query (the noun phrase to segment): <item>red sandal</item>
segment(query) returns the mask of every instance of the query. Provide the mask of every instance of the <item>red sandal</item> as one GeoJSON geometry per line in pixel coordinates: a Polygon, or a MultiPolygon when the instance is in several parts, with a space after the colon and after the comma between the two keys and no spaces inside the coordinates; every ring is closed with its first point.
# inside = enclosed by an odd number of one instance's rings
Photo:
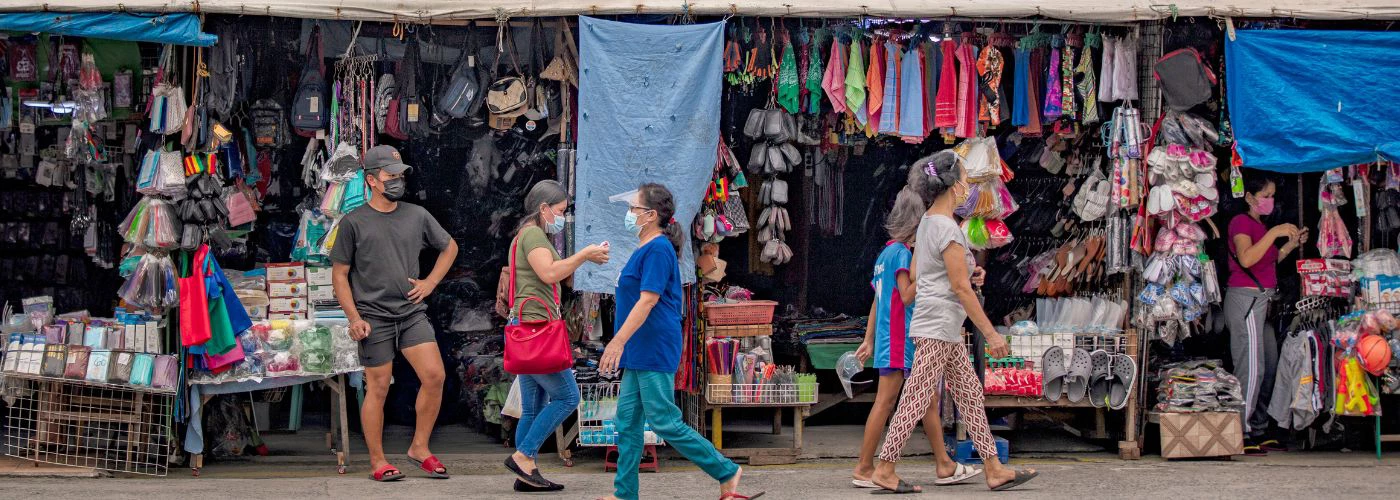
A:
{"type": "Polygon", "coordinates": [[[389,482],[401,480],[405,476],[397,468],[390,464],[385,464],[374,471],[370,477],[373,480],[377,482],[389,482]]]}
{"type": "Polygon", "coordinates": [[[436,456],[432,455],[421,461],[410,456],[406,455],[407,459],[415,464],[432,478],[439,479],[449,479],[450,475],[445,467],[436,456]],[[443,472],[438,472],[440,470],[443,472]]]}
{"type": "Polygon", "coordinates": [[[762,496],[767,492],[759,492],[751,496],[746,496],[733,492],[722,494],[719,500],[746,500],[755,499],[762,496]]]}

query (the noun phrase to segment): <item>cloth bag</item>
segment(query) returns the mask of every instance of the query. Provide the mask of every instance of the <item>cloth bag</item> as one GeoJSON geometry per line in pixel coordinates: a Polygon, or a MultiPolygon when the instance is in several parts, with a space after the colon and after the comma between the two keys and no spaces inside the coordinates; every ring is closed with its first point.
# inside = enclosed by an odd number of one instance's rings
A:
{"type": "MultiPolygon", "coordinates": [[[[211,339],[211,330],[208,299],[203,273],[197,268],[192,268],[187,256],[185,262],[185,275],[177,276],[177,282],[179,301],[179,322],[181,342],[182,346],[187,347],[203,345],[211,339]]],[[[207,256],[209,248],[202,245],[196,252],[193,261],[201,264],[207,256]]]]}
{"type": "Polygon", "coordinates": [[[518,235],[511,245],[510,262],[510,308],[512,319],[505,328],[504,370],[512,374],[547,374],[556,373],[572,366],[574,361],[568,338],[567,323],[559,317],[558,311],[560,304],[557,283],[553,288],[555,303],[553,309],[536,297],[531,297],[519,303],[519,307],[533,300],[545,306],[549,319],[544,321],[525,322],[519,318],[520,311],[515,302],[517,265],[516,256],[519,240],[518,235]]]}

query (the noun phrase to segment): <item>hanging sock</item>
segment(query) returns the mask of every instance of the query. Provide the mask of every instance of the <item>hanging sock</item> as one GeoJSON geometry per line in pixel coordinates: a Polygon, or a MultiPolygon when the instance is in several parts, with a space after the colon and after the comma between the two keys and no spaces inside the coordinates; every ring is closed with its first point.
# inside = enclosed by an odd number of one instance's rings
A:
{"type": "Polygon", "coordinates": [[[892,41],[886,41],[884,45],[885,58],[883,96],[881,110],[881,118],[879,122],[878,133],[889,135],[898,135],[899,131],[901,92],[901,81],[902,58],[899,46],[892,41]]]}
{"type": "Polygon", "coordinates": [[[955,67],[955,42],[949,39],[944,39],[941,45],[941,66],[939,83],[937,91],[935,118],[935,128],[940,129],[951,128],[957,126],[957,75],[955,67]]]}
{"type": "Polygon", "coordinates": [[[993,127],[1001,124],[1001,113],[1002,101],[1000,92],[1003,66],[1004,62],[1000,51],[995,47],[988,45],[982,49],[977,65],[982,87],[981,90],[984,95],[981,104],[979,120],[989,122],[993,127]]]}
{"type": "Polygon", "coordinates": [[[1082,106],[1081,122],[1087,124],[1100,122],[1097,100],[1097,80],[1093,66],[1093,54],[1091,46],[1086,46],[1081,55],[1075,74],[1077,82],[1076,87],[1082,106]]]}
{"type": "Polygon", "coordinates": [[[837,114],[841,114],[847,111],[847,105],[844,79],[846,74],[845,57],[845,45],[838,39],[833,39],[829,59],[822,82],[823,89],[837,114]]]}
{"type": "Polygon", "coordinates": [[[1030,104],[1028,77],[1030,72],[1029,68],[1030,52],[1024,49],[1016,49],[1014,58],[1013,107],[1011,118],[1012,125],[1019,127],[1028,126],[1030,113],[1029,102],[1030,104]]]}
{"type": "Polygon", "coordinates": [[[850,46],[850,54],[845,81],[845,94],[847,105],[847,109],[854,117],[857,122],[863,126],[868,119],[865,107],[867,94],[866,89],[864,51],[863,45],[857,38],[850,46]]]}
{"type": "Polygon", "coordinates": [[[925,92],[923,51],[917,47],[910,47],[909,51],[904,53],[900,75],[900,96],[898,134],[907,141],[917,143],[927,136],[927,131],[925,127],[926,115],[926,109],[924,104],[925,92]]]}
{"type": "Polygon", "coordinates": [[[964,139],[978,136],[979,80],[977,75],[975,50],[969,37],[965,36],[956,56],[959,66],[956,123],[955,135],[964,139]]]}
{"type": "Polygon", "coordinates": [[[1058,120],[1063,114],[1062,104],[1061,77],[1060,73],[1063,43],[1063,38],[1057,36],[1052,42],[1045,90],[1045,99],[1043,109],[1043,114],[1046,122],[1052,122],[1058,120]]]}
{"type": "Polygon", "coordinates": [[[1115,93],[1114,87],[1115,83],[1114,76],[1114,69],[1116,57],[1116,50],[1118,43],[1117,38],[1110,36],[1105,36],[1103,39],[1103,49],[1102,60],[1099,74],[1102,75],[1102,84],[1098,91],[1098,100],[1101,102],[1113,102],[1115,93]]]}

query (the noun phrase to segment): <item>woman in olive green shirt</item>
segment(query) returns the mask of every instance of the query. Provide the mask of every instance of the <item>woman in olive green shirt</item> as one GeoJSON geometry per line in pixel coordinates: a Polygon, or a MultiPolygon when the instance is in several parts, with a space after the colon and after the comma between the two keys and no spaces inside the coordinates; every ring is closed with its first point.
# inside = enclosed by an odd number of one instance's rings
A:
{"type": "MultiPolygon", "coordinates": [[[[592,245],[567,258],[560,258],[548,236],[563,231],[568,198],[565,189],[556,181],[546,180],[535,184],[525,198],[526,214],[512,244],[515,280],[513,303],[520,309],[510,311],[510,321],[542,321],[560,317],[557,305],[558,286],[586,262],[605,264],[609,258],[607,247],[592,245]],[[522,302],[532,297],[540,301],[522,302]]],[[[515,488],[520,491],[557,491],[564,487],[541,477],[535,462],[538,450],[544,441],[578,406],[579,394],[573,371],[569,368],[557,373],[541,375],[518,375],[521,394],[522,412],[515,436],[516,452],[505,460],[506,467],[520,477],[515,488]]]]}

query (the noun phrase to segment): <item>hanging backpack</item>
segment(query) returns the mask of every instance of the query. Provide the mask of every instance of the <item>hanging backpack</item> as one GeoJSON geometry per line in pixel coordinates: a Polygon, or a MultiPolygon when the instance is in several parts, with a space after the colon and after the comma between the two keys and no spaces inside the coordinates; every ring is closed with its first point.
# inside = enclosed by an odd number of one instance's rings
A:
{"type": "Polygon", "coordinates": [[[305,137],[314,137],[317,131],[323,130],[327,127],[329,114],[326,98],[327,93],[320,27],[315,25],[308,40],[306,63],[298,85],[292,107],[292,118],[291,125],[298,135],[305,137]]]}
{"type": "Polygon", "coordinates": [[[219,43],[209,49],[210,53],[208,67],[210,75],[207,80],[207,92],[204,102],[208,108],[214,112],[218,119],[224,122],[230,122],[234,105],[237,100],[241,61],[238,54],[239,44],[237,27],[230,23],[222,26],[218,33],[219,43]]]}
{"type": "Polygon", "coordinates": [[[471,35],[474,23],[468,25],[467,43],[453,69],[446,86],[442,87],[435,97],[434,102],[435,111],[433,118],[434,125],[439,127],[444,126],[453,119],[465,117],[479,94],[481,94],[481,88],[475,69],[475,38],[471,35]]]}
{"type": "Polygon", "coordinates": [[[253,104],[251,111],[252,128],[254,139],[254,143],[257,148],[280,148],[286,144],[286,122],[284,110],[277,101],[270,99],[261,99],[253,104]]]}

